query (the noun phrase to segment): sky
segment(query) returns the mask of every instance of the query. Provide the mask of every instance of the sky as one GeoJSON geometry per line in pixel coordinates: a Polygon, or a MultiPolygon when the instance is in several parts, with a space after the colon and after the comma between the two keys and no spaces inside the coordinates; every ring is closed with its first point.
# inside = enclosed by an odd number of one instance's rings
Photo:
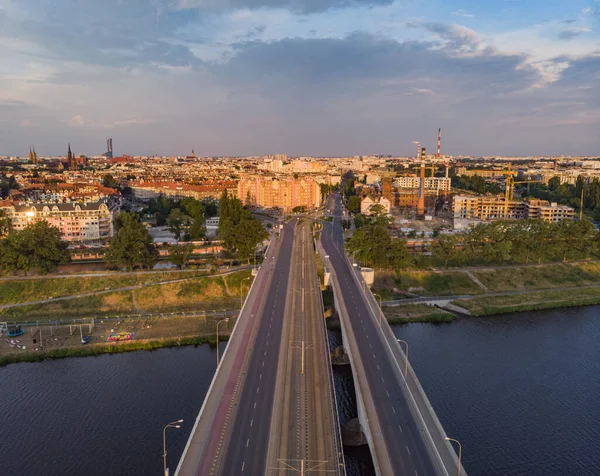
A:
{"type": "Polygon", "coordinates": [[[292,156],[333,156],[374,154],[413,155],[416,140],[432,151],[436,146],[438,128],[442,128],[442,153],[458,155],[600,155],[600,0],[239,0],[53,0],[0,0],[0,155],[27,155],[31,143],[40,155],[65,154],[69,141],[75,153],[95,155],[106,151],[106,139],[112,136],[116,155],[186,155],[194,149],[197,155],[257,155],[283,153],[292,156]]]}

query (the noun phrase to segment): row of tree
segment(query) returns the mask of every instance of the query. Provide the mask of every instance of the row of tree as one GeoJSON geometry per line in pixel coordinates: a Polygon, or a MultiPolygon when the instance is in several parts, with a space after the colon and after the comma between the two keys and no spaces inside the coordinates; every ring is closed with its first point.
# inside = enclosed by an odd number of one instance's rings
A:
{"type": "Polygon", "coordinates": [[[388,221],[385,217],[365,218],[365,220],[347,243],[348,250],[362,264],[378,268],[407,268],[437,265],[469,266],[490,264],[501,265],[506,263],[555,262],[577,259],[596,258],[600,245],[600,236],[593,224],[587,220],[575,221],[566,220],[556,223],[551,223],[539,220],[500,221],[471,227],[462,234],[439,234],[428,247],[431,257],[418,254],[408,254],[405,239],[393,237],[388,228],[388,221]]]}
{"type": "Polygon", "coordinates": [[[257,245],[268,237],[268,234],[261,222],[248,210],[244,208],[241,200],[228,194],[226,189],[222,195],[219,204],[219,226],[217,236],[223,242],[223,246],[229,253],[236,254],[239,260],[249,260],[255,256],[257,245]]]}
{"type": "Polygon", "coordinates": [[[391,268],[395,269],[407,267],[410,263],[409,254],[404,240],[392,237],[388,230],[389,220],[384,217],[377,217],[372,219],[355,231],[353,235],[347,242],[347,247],[350,254],[362,264],[368,266],[376,268],[391,268]]]}
{"type": "Polygon", "coordinates": [[[440,234],[430,247],[433,257],[446,266],[450,263],[461,265],[517,263],[566,261],[570,259],[582,259],[595,257],[599,236],[593,224],[587,220],[577,221],[566,220],[556,223],[551,223],[540,220],[521,220],[517,221],[500,221],[471,227],[464,233],[457,235],[440,234]]]}

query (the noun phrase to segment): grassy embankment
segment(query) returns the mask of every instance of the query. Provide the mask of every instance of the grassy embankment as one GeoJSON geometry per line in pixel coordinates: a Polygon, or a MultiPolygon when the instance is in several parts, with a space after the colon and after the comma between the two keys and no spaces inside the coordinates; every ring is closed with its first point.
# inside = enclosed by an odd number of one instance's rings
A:
{"type": "Polygon", "coordinates": [[[511,268],[492,270],[481,270],[472,272],[491,292],[520,292],[521,294],[498,296],[482,296],[471,299],[457,300],[455,304],[468,310],[472,315],[477,316],[515,312],[600,304],[600,263],[581,263],[579,264],[557,264],[523,268],[511,268]]]}
{"type": "MultiPolygon", "coordinates": [[[[167,282],[125,291],[118,291],[35,305],[14,307],[0,310],[0,320],[17,321],[83,317],[97,317],[137,313],[149,313],[234,309],[239,308],[240,281],[251,275],[249,270],[243,270],[226,276],[200,277],[178,282],[167,282]]],[[[59,278],[52,280],[10,281],[0,282],[0,294],[4,301],[14,302],[16,294],[20,289],[22,295],[21,302],[29,300],[46,299],[51,296],[70,295],[108,288],[123,287],[156,281],[159,277],[152,274],[135,277],[101,278],[59,278]],[[92,282],[97,279],[101,284],[92,282]]],[[[243,282],[243,293],[247,293],[251,279],[243,282]]],[[[173,275],[166,278],[172,281],[173,275]]]]}
{"type": "Polygon", "coordinates": [[[453,302],[476,316],[503,313],[585,305],[600,304],[600,263],[591,262],[587,263],[560,263],[515,267],[477,269],[470,272],[487,288],[487,292],[474,282],[465,272],[454,269],[446,271],[436,271],[380,272],[376,273],[374,291],[380,294],[384,300],[399,299],[414,296],[434,296],[469,295],[474,297],[453,302]],[[513,295],[493,296],[487,295],[495,293],[520,293],[513,295]]]}
{"type": "Polygon", "coordinates": [[[384,307],[384,315],[390,324],[403,324],[413,322],[452,322],[455,318],[454,314],[435,307],[422,304],[410,304],[410,305],[395,307],[384,307]]]}
{"type": "Polygon", "coordinates": [[[420,296],[472,295],[484,293],[482,289],[466,274],[460,271],[435,272],[431,271],[403,271],[399,273],[392,271],[382,271],[376,270],[373,291],[382,296],[383,300],[390,300],[411,297],[411,293],[420,296]]]}

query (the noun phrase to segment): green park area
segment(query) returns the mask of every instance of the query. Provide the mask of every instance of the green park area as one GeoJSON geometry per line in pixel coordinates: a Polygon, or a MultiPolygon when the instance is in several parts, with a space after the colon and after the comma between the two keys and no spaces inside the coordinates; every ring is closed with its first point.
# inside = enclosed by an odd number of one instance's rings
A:
{"type": "Polygon", "coordinates": [[[243,270],[228,275],[205,277],[190,277],[189,273],[155,273],[130,276],[90,278],[54,278],[0,282],[0,293],[2,304],[40,300],[52,297],[68,296],[97,291],[102,291],[98,294],[39,304],[27,305],[0,309],[0,320],[12,321],[43,320],[67,318],[95,317],[128,314],[234,309],[239,308],[240,296],[240,283],[244,279],[242,291],[246,294],[251,283],[251,270],[243,270]],[[136,286],[134,289],[118,290],[118,288],[136,286]]]}

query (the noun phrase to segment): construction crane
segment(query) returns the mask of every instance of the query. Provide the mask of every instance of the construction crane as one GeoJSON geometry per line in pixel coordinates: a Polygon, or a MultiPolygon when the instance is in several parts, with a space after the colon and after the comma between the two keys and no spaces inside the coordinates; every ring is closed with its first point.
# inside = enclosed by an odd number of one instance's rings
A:
{"type": "Polygon", "coordinates": [[[505,189],[504,212],[504,218],[506,219],[508,215],[508,208],[509,202],[512,198],[511,197],[511,192],[513,177],[517,175],[517,172],[511,170],[511,163],[509,162],[507,166],[507,170],[502,172],[505,177],[505,189]]]}
{"type": "Polygon", "coordinates": [[[515,181],[509,178],[508,180],[507,178],[507,187],[510,187],[509,196],[509,200],[513,200],[514,196],[514,185],[517,184],[522,184],[526,183],[528,184],[527,189],[527,193],[529,193],[529,184],[532,183],[541,183],[541,180],[531,180],[515,181]]]}

